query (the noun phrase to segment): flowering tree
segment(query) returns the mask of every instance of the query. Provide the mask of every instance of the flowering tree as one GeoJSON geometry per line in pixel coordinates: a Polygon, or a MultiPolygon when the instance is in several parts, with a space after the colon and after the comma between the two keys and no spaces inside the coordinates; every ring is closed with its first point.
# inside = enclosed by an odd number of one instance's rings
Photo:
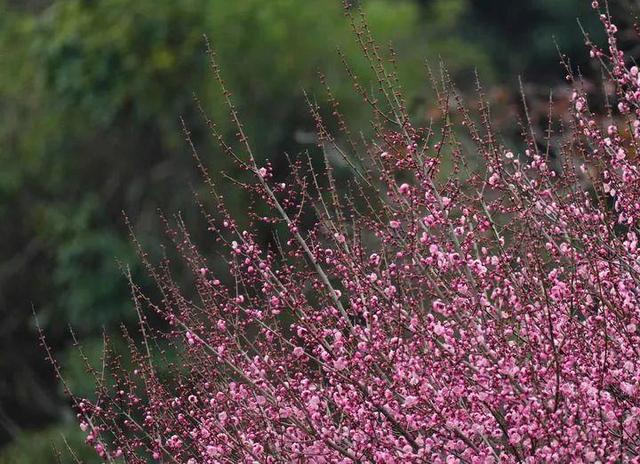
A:
{"type": "Polygon", "coordinates": [[[441,123],[417,128],[410,121],[394,70],[386,65],[365,24],[353,19],[355,34],[380,84],[372,92],[351,73],[355,88],[372,108],[373,138],[357,141],[341,116],[339,107],[327,89],[338,133],[332,136],[317,105],[309,103],[326,161],[321,175],[311,162],[292,161],[290,179],[276,182],[270,165],[259,166],[211,52],[212,69],[226,97],[232,120],[237,124],[240,150],[219,137],[214,121],[208,121],[215,138],[252,180],[237,183],[254,197],[250,224],[244,231],[224,209],[224,201],[185,130],[188,143],[219,208],[204,212],[214,237],[226,251],[229,275],[215,275],[181,222],[167,229],[194,278],[197,299],[186,297],[172,277],[168,261],[153,265],[142,250],[140,254],[162,295],[160,301],[151,301],[133,281],[131,287],[143,337],[141,348],[131,342],[132,371],[123,368],[117,357],[105,356],[111,380],[99,373],[95,400],[75,399],[81,427],[103,461],[200,463],[355,462],[638,462],[640,450],[640,352],[640,255],[637,231],[640,214],[640,171],[636,160],[640,139],[640,75],[617,47],[615,27],[604,13],[601,17],[609,39],[606,50],[586,42],[614,90],[615,105],[604,123],[589,111],[587,96],[567,65],[567,78],[574,86],[569,124],[562,129],[561,163],[550,163],[547,129],[546,149],[525,119],[522,152],[504,147],[492,128],[488,104],[480,104],[477,119],[465,107],[443,71],[441,80],[432,79],[442,115],[441,123]],[[338,194],[329,155],[341,155],[353,172],[349,197],[338,194]],[[158,374],[156,339],[165,339],[181,352],[180,362],[169,366],[172,376],[158,374]],[[259,243],[253,231],[263,222],[279,232],[270,246],[259,243]],[[157,332],[147,320],[149,310],[167,320],[169,331],[157,332]],[[314,227],[303,227],[310,214],[316,219],[314,227]]]}

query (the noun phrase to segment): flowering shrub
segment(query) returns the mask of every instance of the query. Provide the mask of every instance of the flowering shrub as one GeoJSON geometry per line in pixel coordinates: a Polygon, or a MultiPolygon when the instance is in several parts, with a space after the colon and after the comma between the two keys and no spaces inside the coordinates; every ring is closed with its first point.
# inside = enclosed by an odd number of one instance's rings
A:
{"type": "MultiPolygon", "coordinates": [[[[292,176],[285,182],[275,179],[272,166],[258,164],[229,96],[228,102],[242,148],[236,151],[219,136],[214,122],[208,122],[220,145],[254,180],[240,184],[254,197],[250,226],[243,230],[229,214],[193,144],[193,153],[219,206],[215,212],[206,212],[211,232],[226,251],[229,275],[216,275],[180,222],[168,232],[193,275],[198,299],[187,298],[172,278],[168,262],[155,266],[140,252],[163,297],[155,303],[131,283],[144,341],[140,350],[131,343],[132,372],[120,366],[117,358],[105,360],[114,376],[110,381],[99,375],[96,400],[76,399],[78,416],[88,441],[104,461],[197,463],[356,462],[638,462],[640,406],[640,254],[637,229],[640,216],[640,173],[636,159],[640,135],[640,78],[637,66],[629,66],[617,45],[614,25],[602,14],[608,37],[608,50],[587,42],[615,91],[616,105],[605,125],[590,112],[587,96],[567,65],[568,79],[574,85],[570,126],[563,129],[564,144],[555,166],[529,126],[522,131],[526,148],[521,151],[504,147],[492,129],[487,105],[479,105],[479,123],[463,105],[443,74],[442,84],[435,83],[443,124],[417,128],[410,123],[394,72],[386,68],[364,25],[354,20],[356,36],[378,77],[380,88],[372,93],[353,76],[355,88],[372,107],[375,136],[369,142],[356,142],[328,91],[339,136],[332,136],[317,106],[309,104],[327,162],[321,175],[310,162],[291,162],[292,176]],[[351,194],[347,199],[338,194],[329,156],[342,154],[353,172],[351,194]],[[171,376],[158,375],[154,339],[164,339],[181,351],[180,363],[170,365],[171,376]],[[260,244],[254,232],[261,222],[279,231],[271,245],[260,244]],[[160,334],[146,320],[148,310],[167,320],[170,330],[160,334]],[[473,156],[461,138],[462,127],[473,144],[473,156]],[[303,227],[311,211],[316,219],[314,227],[303,227]],[[472,169],[472,157],[481,160],[482,169],[472,169]],[[442,179],[444,160],[450,173],[442,179]]],[[[228,96],[212,53],[212,67],[224,93],[228,96]]]]}

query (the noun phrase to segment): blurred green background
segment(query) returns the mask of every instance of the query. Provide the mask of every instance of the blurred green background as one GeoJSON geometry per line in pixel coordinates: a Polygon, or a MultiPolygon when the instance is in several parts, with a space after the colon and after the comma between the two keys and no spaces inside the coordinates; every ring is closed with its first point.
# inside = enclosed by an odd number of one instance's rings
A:
{"type": "MultiPolygon", "coordinates": [[[[282,154],[313,150],[313,124],[305,104],[303,90],[323,102],[317,71],[325,73],[353,127],[366,127],[368,115],[354,92],[335,49],[340,47],[355,70],[366,76],[368,66],[359,54],[339,0],[0,0],[0,463],[53,463],[52,445],[64,449],[63,435],[83,459],[94,459],[73,419],[73,414],[38,344],[33,315],[35,311],[73,389],[83,394],[92,387],[70,338],[68,327],[72,326],[93,359],[99,357],[103,330],[113,334],[121,323],[131,327],[135,321],[127,287],[117,262],[129,263],[136,278],[144,280],[121,216],[124,210],[143,242],[153,250],[159,247],[158,207],[170,213],[181,211],[190,225],[200,222],[191,191],[200,189],[200,181],[181,131],[178,117],[183,116],[213,173],[234,168],[213,145],[193,99],[194,93],[227,134],[234,135],[207,65],[203,33],[209,37],[217,50],[224,75],[260,156],[272,160],[277,172],[287,169],[282,154]]],[[[588,66],[577,17],[590,29],[599,30],[587,0],[364,0],[360,3],[380,44],[392,41],[399,54],[400,74],[415,117],[424,119],[434,105],[424,66],[425,58],[436,67],[442,59],[464,93],[474,88],[473,72],[477,69],[485,87],[500,105],[516,101],[517,75],[548,88],[561,84],[563,75],[554,42],[579,65],[588,66]]],[[[230,208],[241,215],[244,207],[239,198],[230,208]]],[[[63,449],[63,463],[70,459],[63,449]]]]}

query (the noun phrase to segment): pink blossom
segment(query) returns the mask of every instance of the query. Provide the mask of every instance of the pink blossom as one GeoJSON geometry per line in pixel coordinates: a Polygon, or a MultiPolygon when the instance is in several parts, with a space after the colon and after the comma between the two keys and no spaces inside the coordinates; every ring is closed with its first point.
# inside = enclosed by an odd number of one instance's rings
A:
{"type": "Polygon", "coordinates": [[[490,122],[460,112],[461,125],[442,101],[443,133],[457,136],[436,137],[429,126],[414,127],[402,107],[378,110],[402,118],[402,127],[381,117],[354,166],[366,163],[366,172],[353,173],[352,196],[320,181],[324,173],[308,173],[297,163],[289,184],[271,184],[268,168],[260,168],[251,183],[228,186],[245,190],[261,213],[242,224],[271,218],[274,240],[266,242],[256,229],[238,230],[222,199],[210,217],[222,255],[219,279],[205,279],[212,248],[198,249],[181,225],[170,232],[184,261],[196,274],[194,289],[184,289],[173,276],[171,264],[149,266],[159,291],[146,297],[136,295],[136,307],[144,316],[145,339],[125,363],[113,356],[94,401],[76,399],[77,418],[89,444],[103,461],[152,454],[153,459],[190,463],[238,462],[399,463],[634,462],[638,455],[639,394],[640,252],[637,227],[640,222],[640,170],[636,158],[640,129],[635,113],[640,103],[639,71],[619,48],[611,19],[602,13],[608,47],[602,51],[590,43],[593,56],[607,65],[604,75],[623,115],[601,117],[588,111],[585,89],[575,88],[568,106],[563,143],[556,150],[558,169],[527,135],[517,144],[529,147],[518,157],[501,137],[493,137],[490,122]],[[457,133],[474,143],[472,162],[462,159],[457,133]]]}

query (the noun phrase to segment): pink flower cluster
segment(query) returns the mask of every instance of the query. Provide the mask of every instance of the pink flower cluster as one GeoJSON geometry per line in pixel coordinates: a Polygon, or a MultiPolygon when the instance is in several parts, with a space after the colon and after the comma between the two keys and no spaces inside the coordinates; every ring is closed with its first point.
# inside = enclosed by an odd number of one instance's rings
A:
{"type": "MultiPolygon", "coordinates": [[[[78,401],[78,414],[90,443],[105,461],[170,462],[194,464],[311,462],[316,463],[375,463],[640,462],[640,250],[638,246],[640,213],[640,78],[616,46],[615,27],[602,15],[609,39],[607,51],[588,45],[610,75],[619,113],[604,125],[589,110],[587,97],[577,83],[573,99],[573,127],[567,129],[562,168],[555,166],[527,133],[522,151],[500,146],[487,118],[479,126],[460,103],[449,120],[460,119],[484,168],[472,171],[453,123],[419,130],[410,125],[390,79],[382,81],[381,93],[390,102],[377,108],[376,140],[354,151],[352,196],[346,200],[337,193],[330,165],[321,176],[303,163],[293,163],[291,180],[276,183],[271,166],[259,167],[239,125],[244,150],[236,159],[254,178],[247,190],[262,207],[251,211],[252,225],[262,222],[278,229],[271,244],[259,243],[254,226],[242,230],[223,208],[207,215],[212,233],[226,250],[229,275],[216,275],[181,224],[169,233],[193,275],[197,297],[187,297],[174,282],[167,263],[148,267],[163,296],[156,304],[132,284],[145,342],[140,349],[131,344],[133,373],[109,360],[113,381],[100,383],[96,399],[78,401]],[[162,356],[153,355],[164,344],[179,352],[179,362],[164,362],[172,375],[161,374],[162,356]],[[168,332],[156,332],[143,314],[150,309],[169,322],[168,332]],[[314,211],[317,225],[305,228],[305,211],[314,211]],[[440,175],[445,158],[452,173],[443,181],[440,175]]],[[[327,132],[316,108],[312,108],[323,144],[341,145],[327,132]]],[[[438,92],[444,113],[450,111],[453,94],[438,92]]]]}

